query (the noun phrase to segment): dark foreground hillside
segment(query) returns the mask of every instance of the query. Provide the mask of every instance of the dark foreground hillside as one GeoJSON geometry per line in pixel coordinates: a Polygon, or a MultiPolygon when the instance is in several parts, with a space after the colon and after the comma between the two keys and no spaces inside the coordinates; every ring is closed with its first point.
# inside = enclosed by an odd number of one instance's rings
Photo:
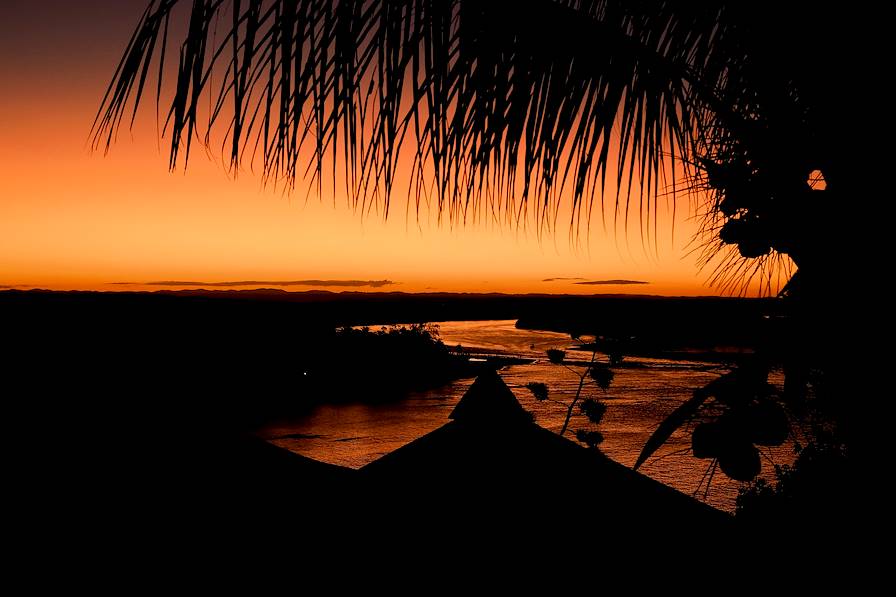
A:
{"type": "MultiPolygon", "coordinates": [[[[473,317],[512,318],[524,315],[526,309],[554,308],[563,301],[588,306],[584,298],[552,299],[545,297],[337,296],[333,302],[228,294],[129,294],[0,292],[4,418],[11,443],[10,494],[25,549],[41,549],[50,536],[58,550],[77,552],[88,535],[102,558],[127,559],[133,550],[146,551],[162,538],[173,552],[189,553],[196,546],[252,546],[279,539],[307,545],[337,544],[357,557],[378,541],[400,541],[407,552],[417,543],[448,549],[438,538],[442,532],[458,538],[485,537],[493,544],[529,549],[541,536],[572,525],[591,533],[561,532],[562,541],[588,544],[600,535],[629,533],[636,504],[588,475],[589,467],[606,468],[611,477],[628,477],[618,465],[594,461],[584,449],[562,439],[562,446],[534,427],[501,436],[499,420],[460,436],[470,440],[454,464],[450,474],[421,475],[431,452],[400,456],[376,476],[326,465],[285,452],[245,434],[255,421],[316,390],[303,384],[303,365],[320,353],[320,343],[337,325],[473,317]],[[550,444],[549,453],[572,455],[564,466],[537,458],[539,442],[550,444]],[[597,504],[629,505],[629,516],[615,516],[597,504]],[[547,476],[525,477],[532,465],[547,476]]],[[[658,534],[657,516],[646,516],[640,533],[658,534]]],[[[350,358],[339,369],[349,378],[354,370],[350,358]]],[[[688,528],[688,521],[670,520],[675,529],[688,528]]],[[[457,424],[442,435],[456,436],[457,424]]]]}

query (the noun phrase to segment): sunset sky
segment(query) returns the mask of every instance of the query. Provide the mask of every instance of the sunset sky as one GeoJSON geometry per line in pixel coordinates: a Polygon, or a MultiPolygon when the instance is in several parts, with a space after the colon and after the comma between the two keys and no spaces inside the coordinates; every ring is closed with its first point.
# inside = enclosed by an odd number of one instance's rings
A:
{"type": "Polygon", "coordinates": [[[6,0],[0,27],[0,136],[0,287],[114,290],[169,288],[146,283],[171,281],[210,282],[254,281],[266,286],[293,280],[285,289],[506,292],[630,293],[674,295],[710,295],[718,292],[705,284],[709,272],[699,272],[695,256],[687,254],[695,226],[688,204],[678,206],[674,231],[670,211],[661,211],[655,248],[644,249],[637,228],[604,232],[599,216],[593,221],[591,239],[574,248],[566,224],[562,223],[551,237],[537,238],[532,221],[518,230],[486,222],[454,228],[436,222],[434,213],[407,214],[402,201],[396,201],[386,223],[378,214],[360,215],[329,196],[305,200],[304,191],[289,195],[261,187],[258,177],[247,171],[234,180],[225,172],[218,155],[195,151],[187,172],[169,173],[166,144],[158,144],[153,109],[144,110],[132,136],[123,134],[108,156],[89,153],[88,133],[102,95],[144,5],[144,0],[6,0]],[[650,282],[646,284],[581,284],[621,280],[650,282]],[[324,286],[315,281],[343,281],[343,286],[324,286]],[[385,279],[393,284],[360,285],[385,279]]]}

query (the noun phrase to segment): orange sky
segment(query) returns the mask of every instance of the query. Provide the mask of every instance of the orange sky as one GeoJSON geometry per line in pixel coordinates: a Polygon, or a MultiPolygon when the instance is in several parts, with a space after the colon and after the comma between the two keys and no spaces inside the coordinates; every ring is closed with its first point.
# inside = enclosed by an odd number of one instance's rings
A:
{"type": "MultiPolygon", "coordinates": [[[[617,293],[624,292],[675,295],[716,294],[685,250],[695,228],[688,205],[680,205],[673,239],[670,213],[660,212],[658,254],[643,251],[638,231],[605,234],[596,219],[589,244],[574,250],[565,224],[550,238],[539,240],[529,233],[483,223],[456,229],[436,225],[432,213],[406,219],[404,205],[397,201],[387,223],[375,215],[362,217],[327,197],[305,203],[303,192],[290,197],[260,188],[258,179],[247,173],[234,182],[220,165],[196,150],[187,173],[168,173],[166,146],[157,147],[153,115],[149,109],[132,138],[124,134],[108,157],[88,154],[86,140],[96,108],[142,6],[143,0],[35,3],[15,0],[6,15],[0,28],[0,72],[4,87],[0,103],[0,286],[111,290],[163,288],[141,284],[152,281],[179,280],[219,282],[235,280],[392,280],[395,284],[379,290],[428,291],[617,293]],[[544,278],[623,279],[649,281],[646,285],[578,285],[570,281],[542,282],[544,278]],[[139,282],[134,286],[119,286],[112,282],[139,282]]],[[[314,286],[294,286],[292,290],[307,290],[314,286]]]]}

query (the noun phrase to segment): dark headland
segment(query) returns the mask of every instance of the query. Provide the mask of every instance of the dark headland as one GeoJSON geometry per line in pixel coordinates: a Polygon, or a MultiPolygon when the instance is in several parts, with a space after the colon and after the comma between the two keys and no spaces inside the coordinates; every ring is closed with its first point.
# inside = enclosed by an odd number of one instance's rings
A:
{"type": "MultiPolygon", "coordinates": [[[[21,478],[22,500],[46,513],[34,525],[60,530],[70,538],[91,531],[125,543],[158,533],[197,533],[205,538],[243,533],[299,533],[305,541],[357,537],[360,529],[373,526],[411,529],[407,541],[432,541],[439,528],[456,534],[506,531],[517,538],[541,531],[532,519],[561,510],[560,524],[590,525],[602,533],[629,532],[635,517],[619,515],[621,506],[656,513],[667,507],[678,514],[670,517],[642,516],[641,522],[663,520],[680,529],[693,525],[725,526],[727,518],[571,442],[555,436],[530,423],[495,420],[485,427],[456,418],[441,429],[359,472],[319,463],[276,448],[246,434],[258,420],[291,405],[316,388],[302,385],[302,364],[319,356],[321,344],[338,326],[471,319],[519,319],[534,327],[567,331],[570,320],[587,323],[584,333],[600,332],[601,320],[643,338],[650,323],[674,332],[683,316],[700,332],[675,342],[700,347],[734,345],[777,306],[773,302],[707,298],[662,299],[657,297],[287,292],[262,290],[131,293],[0,291],[5,419],[14,439],[14,476],[21,478]],[[585,508],[589,496],[601,496],[603,507],[585,508]],[[724,311],[726,327],[714,323],[724,311]]],[[[503,383],[491,379],[491,392],[501,394],[503,383]]],[[[352,373],[351,359],[341,365],[346,374],[352,373]]]]}

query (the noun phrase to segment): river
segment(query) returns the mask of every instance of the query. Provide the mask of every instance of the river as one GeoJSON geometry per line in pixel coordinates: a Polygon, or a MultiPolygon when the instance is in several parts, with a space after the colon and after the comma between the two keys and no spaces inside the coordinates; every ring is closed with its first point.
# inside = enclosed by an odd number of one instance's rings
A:
{"type": "MultiPolygon", "coordinates": [[[[451,411],[473,380],[464,379],[432,391],[415,393],[403,400],[386,404],[341,404],[321,405],[305,416],[268,425],[258,433],[273,444],[321,461],[357,468],[445,424],[451,411]]],[[[604,399],[608,407],[599,429],[605,438],[599,448],[610,457],[626,466],[632,466],[649,436],[671,411],[692,395],[693,390],[704,385],[725,371],[724,367],[704,362],[626,357],[625,367],[617,369],[609,390],[605,393],[593,383],[586,386],[586,396],[604,399]]],[[[535,415],[536,423],[559,433],[566,411],[560,404],[535,401],[524,385],[534,381],[546,383],[553,398],[568,402],[575,394],[580,379],[572,370],[548,362],[544,352],[549,348],[566,349],[568,361],[587,363],[592,353],[573,350],[575,343],[567,334],[516,329],[514,320],[494,321],[451,321],[439,323],[440,336],[446,345],[511,354],[529,359],[535,359],[535,363],[507,366],[499,372],[524,407],[535,415]]],[[[723,510],[733,511],[739,484],[727,479],[719,470],[707,487],[709,461],[694,458],[689,452],[690,436],[680,429],[659,452],[639,469],[643,473],[723,510]]],[[[770,476],[773,460],[781,461],[783,448],[763,457],[763,475],[770,476]]],[[[573,436],[576,429],[590,426],[588,422],[578,411],[569,426],[568,436],[573,436]]]]}

